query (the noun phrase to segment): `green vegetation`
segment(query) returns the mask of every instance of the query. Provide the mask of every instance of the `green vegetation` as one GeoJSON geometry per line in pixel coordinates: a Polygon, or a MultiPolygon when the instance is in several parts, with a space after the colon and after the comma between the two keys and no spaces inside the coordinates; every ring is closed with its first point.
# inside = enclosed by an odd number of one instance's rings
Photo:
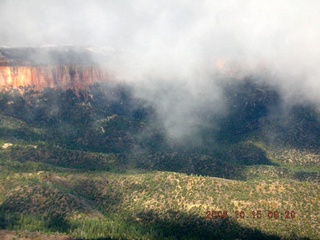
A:
{"type": "Polygon", "coordinates": [[[1,181],[1,226],[9,230],[38,231],[49,233],[60,232],[76,238],[94,238],[105,237],[139,239],[179,238],[179,236],[191,239],[204,239],[210,235],[217,237],[232,234],[228,238],[248,236],[252,237],[257,236],[267,239],[272,235],[290,239],[290,233],[285,229],[292,229],[292,234],[302,237],[316,238],[319,232],[315,231],[319,221],[318,211],[320,207],[318,199],[320,192],[320,188],[317,183],[296,181],[287,179],[263,181],[252,180],[247,182],[207,177],[199,177],[167,172],[153,172],[141,174],[113,174],[100,172],[82,173],[41,171],[33,173],[21,173],[11,174],[1,181]],[[206,210],[227,210],[232,217],[227,220],[205,220],[206,210]],[[285,213],[286,210],[294,210],[296,214],[295,219],[268,219],[267,214],[269,210],[285,213]],[[251,218],[245,219],[235,219],[235,210],[246,212],[251,218]],[[261,210],[264,214],[262,219],[252,219],[251,210],[261,210]],[[227,233],[221,226],[230,228],[231,233],[227,233]],[[199,234],[197,229],[202,230],[199,234]]]}
{"type": "MultiPolygon", "coordinates": [[[[43,93],[26,92],[24,96],[1,93],[0,99],[0,239],[4,235],[29,239],[45,239],[55,235],[62,238],[66,235],[73,239],[286,239],[317,239],[320,234],[319,224],[320,220],[320,156],[315,142],[310,140],[308,145],[291,139],[297,132],[282,119],[270,120],[268,105],[275,108],[280,101],[273,89],[248,85],[237,88],[231,85],[229,103],[239,102],[240,109],[231,109],[227,118],[218,120],[214,115],[210,120],[220,123],[219,127],[200,130],[204,143],[200,146],[175,142],[166,136],[161,125],[154,124],[154,112],[132,97],[125,87],[114,88],[106,94],[97,86],[91,90],[95,93],[95,99],[86,99],[84,94],[79,98],[70,92],[48,90],[43,93]],[[207,211],[228,211],[229,217],[206,220],[207,211]],[[271,141],[269,135],[276,133],[277,140],[271,141]],[[253,92],[240,95],[245,88],[253,92]],[[57,106],[50,109],[48,103],[57,106]],[[132,105],[138,106],[132,111],[132,105]],[[261,218],[257,217],[259,211],[261,218]]],[[[296,122],[301,129],[298,137],[314,139],[318,136],[315,109],[293,109],[293,116],[284,119],[289,123],[296,122]],[[313,124],[311,130],[305,122],[313,124]]]]}
{"type": "MultiPolygon", "coordinates": [[[[316,239],[319,233],[316,229],[320,220],[318,213],[320,209],[320,187],[318,182],[293,180],[291,173],[282,168],[274,166],[247,166],[246,171],[249,180],[243,181],[203,176],[188,175],[181,173],[155,171],[143,173],[131,173],[123,168],[123,173],[111,173],[107,171],[85,171],[72,167],[67,168],[57,167],[55,162],[44,163],[40,161],[18,158],[18,153],[31,148],[28,146],[12,146],[2,150],[1,164],[2,172],[0,182],[0,200],[1,204],[0,225],[3,229],[18,231],[38,231],[48,234],[59,232],[75,238],[88,239],[109,238],[121,239],[125,238],[132,239],[205,239],[209,236],[217,238],[228,235],[227,239],[243,238],[276,239],[290,239],[294,234],[300,238],[316,239]],[[227,210],[231,217],[226,220],[220,219],[205,221],[206,210],[227,210]],[[294,219],[269,219],[267,215],[269,211],[280,211],[284,215],[286,210],[294,210],[296,214],[294,219]],[[260,219],[252,219],[251,210],[261,210],[264,216],[260,219]],[[235,216],[236,210],[244,211],[249,218],[242,219],[235,216]],[[10,155],[12,159],[4,161],[3,156],[10,155]],[[10,154],[10,148],[15,150],[17,155],[10,154]],[[286,230],[292,228],[292,233],[286,230]]],[[[107,164],[104,154],[97,154],[96,159],[101,160],[101,164],[107,164]]],[[[115,167],[111,161],[110,166],[115,167]]]]}

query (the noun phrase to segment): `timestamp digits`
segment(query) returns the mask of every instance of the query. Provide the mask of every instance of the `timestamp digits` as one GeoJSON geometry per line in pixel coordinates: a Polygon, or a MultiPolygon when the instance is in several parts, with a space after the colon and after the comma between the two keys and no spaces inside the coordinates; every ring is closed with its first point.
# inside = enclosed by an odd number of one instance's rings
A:
{"type": "Polygon", "coordinates": [[[235,218],[243,219],[247,218],[260,219],[263,217],[267,217],[269,219],[293,219],[297,216],[296,215],[295,211],[291,210],[292,211],[287,210],[283,212],[279,212],[278,210],[271,211],[270,209],[267,213],[266,211],[264,214],[262,210],[253,210],[249,213],[247,213],[244,211],[238,211],[238,210],[234,212],[235,214],[235,218]]]}
{"type": "Polygon", "coordinates": [[[206,214],[206,220],[217,219],[225,219],[229,217],[228,215],[228,211],[224,210],[224,211],[219,210],[217,211],[213,210],[211,211],[207,211],[206,214]]]}
{"type": "Polygon", "coordinates": [[[211,210],[213,211],[208,210],[207,212],[206,210],[206,220],[219,219],[225,219],[231,217],[233,217],[237,219],[249,219],[247,218],[258,219],[264,218],[271,219],[294,219],[296,216],[296,212],[292,210],[286,210],[283,212],[276,210],[263,211],[261,210],[253,210],[250,212],[239,210],[234,211],[233,214],[228,214],[230,213],[226,210],[211,210]]]}

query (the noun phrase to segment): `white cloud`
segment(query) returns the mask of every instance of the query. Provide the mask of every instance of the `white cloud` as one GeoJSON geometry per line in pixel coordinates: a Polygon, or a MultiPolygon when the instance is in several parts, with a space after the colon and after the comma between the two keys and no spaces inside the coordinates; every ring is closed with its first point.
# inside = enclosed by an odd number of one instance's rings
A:
{"type": "Polygon", "coordinates": [[[247,74],[258,72],[263,68],[272,73],[270,81],[277,82],[286,100],[291,101],[297,94],[300,99],[320,103],[320,69],[318,65],[320,61],[320,2],[315,0],[302,1],[292,0],[253,0],[239,1],[225,0],[217,1],[165,0],[161,1],[149,0],[86,1],[76,0],[64,1],[60,0],[52,1],[34,0],[26,1],[9,0],[0,2],[0,45],[13,46],[35,46],[51,44],[61,45],[68,44],[112,48],[116,54],[107,56],[107,66],[119,79],[137,83],[139,87],[138,94],[159,106],[159,113],[170,131],[186,131],[192,125],[199,122],[196,113],[210,106],[211,110],[218,112],[223,110],[223,95],[216,82],[217,72],[240,78],[247,74]],[[159,96],[159,89],[173,90],[165,97],[159,96]],[[174,98],[171,94],[177,94],[174,98]]]}

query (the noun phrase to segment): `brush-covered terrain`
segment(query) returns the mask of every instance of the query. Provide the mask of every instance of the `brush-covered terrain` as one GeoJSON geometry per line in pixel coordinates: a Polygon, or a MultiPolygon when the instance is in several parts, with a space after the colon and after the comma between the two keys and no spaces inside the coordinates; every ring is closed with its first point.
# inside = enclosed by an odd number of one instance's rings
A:
{"type": "Polygon", "coordinates": [[[284,105],[279,93],[271,86],[248,79],[243,81],[224,85],[227,112],[222,116],[209,113],[205,116],[208,124],[198,129],[196,136],[178,141],[168,136],[164,127],[158,119],[155,107],[134,96],[128,86],[119,84],[96,85],[91,87],[90,92],[80,92],[78,96],[71,91],[63,91],[48,89],[40,93],[27,88],[0,93],[0,238],[6,239],[317,239],[320,235],[320,113],[316,106],[308,104],[284,105]]]}

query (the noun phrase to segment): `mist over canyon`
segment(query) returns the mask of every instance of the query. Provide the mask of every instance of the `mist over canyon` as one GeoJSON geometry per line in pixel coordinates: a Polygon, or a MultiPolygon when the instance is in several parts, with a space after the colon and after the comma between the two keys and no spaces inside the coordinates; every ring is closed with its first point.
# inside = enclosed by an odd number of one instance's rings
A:
{"type": "Polygon", "coordinates": [[[35,47],[51,45],[64,46],[70,44],[75,49],[79,48],[86,49],[84,55],[71,58],[48,57],[46,52],[32,58],[32,50],[24,50],[29,57],[24,60],[33,66],[28,69],[5,66],[1,74],[1,85],[30,85],[42,89],[46,87],[56,87],[58,80],[62,89],[74,88],[77,92],[96,81],[110,79],[130,85],[135,97],[143,100],[146,105],[153,107],[168,136],[180,140],[201,131],[202,126],[213,125],[206,116],[208,112],[222,117],[229,113],[228,97],[225,90],[226,85],[242,84],[247,78],[254,79],[258,84],[267,85],[275,89],[284,108],[289,110],[293,105],[308,105],[317,106],[319,102],[319,47],[320,35],[318,30],[319,16],[318,12],[319,4],[313,0],[305,3],[286,1],[280,3],[276,1],[262,2],[249,1],[242,3],[235,1],[217,2],[201,1],[196,4],[191,1],[168,1],[160,2],[139,0],[134,3],[125,0],[117,2],[109,1],[74,1],[49,3],[35,0],[28,3],[22,3],[8,0],[0,3],[1,28],[0,45],[8,47],[35,47]],[[70,60],[79,62],[76,64],[64,64],[70,60]],[[16,13],[14,22],[10,17],[12,12],[16,13]],[[39,67],[41,61],[45,66],[39,67]],[[46,65],[53,60],[54,64],[46,65]],[[56,60],[62,61],[57,65],[56,60]]]}
{"type": "Polygon", "coordinates": [[[318,239],[320,216],[320,94],[320,2],[315,0],[302,1],[294,0],[200,1],[184,0],[92,0],[31,0],[27,1],[1,0],[0,5],[0,238],[57,239],[318,239]]]}
{"type": "Polygon", "coordinates": [[[70,46],[34,48],[1,48],[0,86],[4,95],[1,100],[3,112],[38,126],[50,126],[56,139],[63,135],[67,144],[74,144],[81,148],[90,148],[103,150],[114,149],[129,151],[170,150],[188,149],[192,151],[208,152],[220,152],[219,148],[225,145],[235,144],[245,139],[257,138],[275,145],[294,145],[315,151],[318,145],[317,140],[319,132],[318,109],[313,103],[287,102],[278,86],[270,81],[271,76],[265,71],[253,74],[244,74],[239,66],[229,65],[221,60],[218,65],[220,71],[209,77],[192,87],[179,81],[165,81],[160,85],[151,86],[142,81],[133,82],[124,80],[115,75],[101,59],[106,59],[108,53],[100,50],[70,46]],[[105,134],[103,124],[107,124],[107,118],[130,128],[111,137],[105,134]],[[145,127],[137,125],[140,121],[145,122],[145,127]],[[77,132],[82,129],[81,138],[77,132]],[[94,143],[93,139],[100,140],[94,143]]]}

